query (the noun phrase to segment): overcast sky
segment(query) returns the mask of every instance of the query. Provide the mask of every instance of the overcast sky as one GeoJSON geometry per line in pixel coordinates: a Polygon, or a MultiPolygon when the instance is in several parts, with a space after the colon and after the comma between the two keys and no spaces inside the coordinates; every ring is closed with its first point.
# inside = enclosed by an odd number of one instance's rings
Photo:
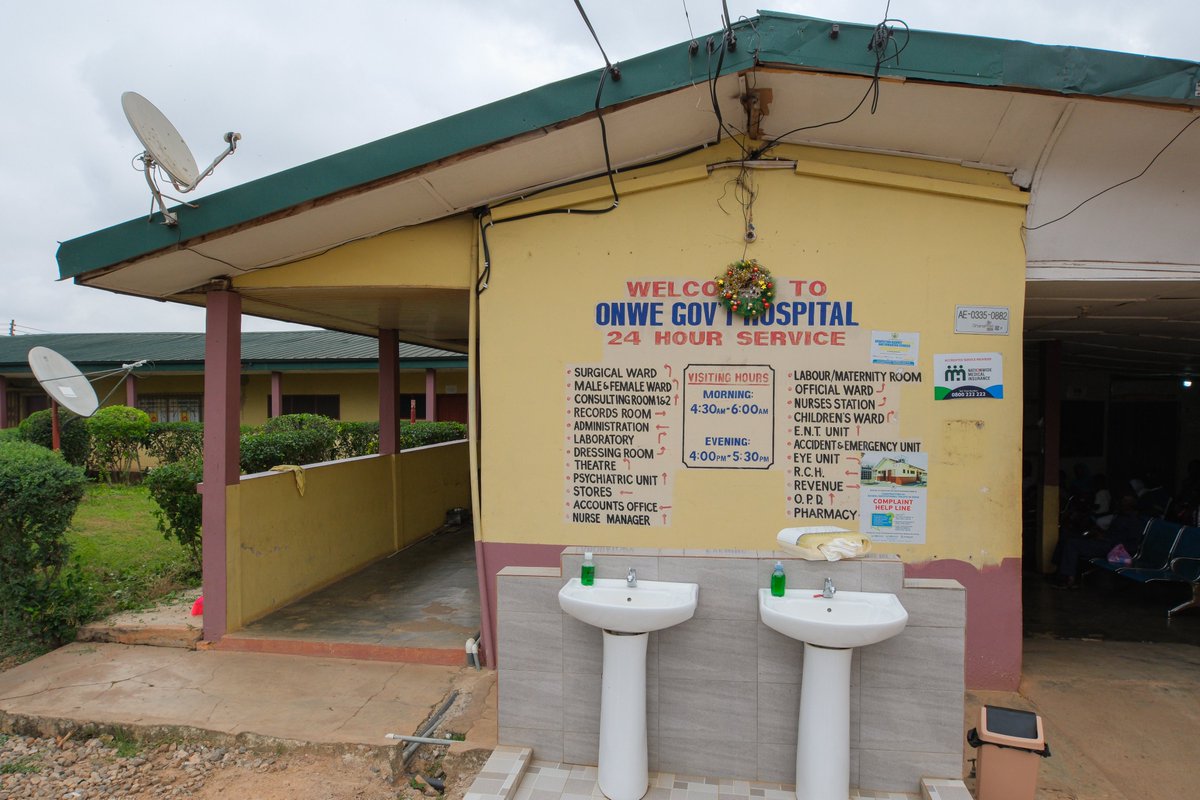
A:
{"type": "MultiPolygon", "coordinates": [[[[203,311],[57,282],[56,244],[149,212],[149,192],[130,160],[141,150],[120,109],[120,94],[132,89],[152,100],[179,129],[202,169],[221,151],[226,130],[242,132],[240,147],[189,200],[603,65],[572,0],[340,0],[209,0],[205,2],[58,1],[10,2],[4,5],[0,59],[0,268],[4,281],[0,309],[4,334],[15,319],[16,332],[201,331],[203,311]]],[[[1196,0],[1010,0],[999,2],[892,0],[890,14],[919,29],[1101,48],[1200,61],[1200,3],[1196,0]]],[[[721,0],[584,0],[584,5],[612,61],[691,39],[685,9],[696,37],[719,28],[721,0]]],[[[850,22],[877,23],[887,0],[801,1],[791,0],[728,1],[732,17],[752,16],[758,7],[850,22]]],[[[245,330],[281,329],[282,323],[246,317],[245,330]]]]}

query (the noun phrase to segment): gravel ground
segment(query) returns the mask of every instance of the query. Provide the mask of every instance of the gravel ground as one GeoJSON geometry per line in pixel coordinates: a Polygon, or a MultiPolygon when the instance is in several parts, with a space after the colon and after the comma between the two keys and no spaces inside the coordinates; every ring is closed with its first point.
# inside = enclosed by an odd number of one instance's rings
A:
{"type": "Polygon", "coordinates": [[[0,800],[23,798],[81,799],[86,798],[182,798],[211,796],[205,786],[211,782],[226,797],[276,796],[266,786],[294,784],[296,780],[284,780],[290,767],[303,784],[315,790],[307,796],[379,798],[395,798],[399,792],[387,780],[390,770],[370,748],[361,748],[362,753],[317,754],[294,751],[266,753],[245,748],[225,748],[196,743],[144,745],[106,735],[79,742],[70,737],[39,738],[0,734],[0,800]],[[321,777],[334,774],[340,779],[330,783],[321,777]]]}

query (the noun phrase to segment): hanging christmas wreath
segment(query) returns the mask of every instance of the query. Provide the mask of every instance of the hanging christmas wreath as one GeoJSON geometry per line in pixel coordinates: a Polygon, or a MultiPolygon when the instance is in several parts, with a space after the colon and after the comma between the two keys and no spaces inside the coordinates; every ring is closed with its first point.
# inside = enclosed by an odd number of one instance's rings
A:
{"type": "Polygon", "coordinates": [[[723,275],[718,275],[716,279],[721,305],[733,312],[747,318],[756,317],[763,314],[765,309],[771,305],[775,297],[775,283],[769,271],[754,259],[737,261],[731,264],[723,275]]]}

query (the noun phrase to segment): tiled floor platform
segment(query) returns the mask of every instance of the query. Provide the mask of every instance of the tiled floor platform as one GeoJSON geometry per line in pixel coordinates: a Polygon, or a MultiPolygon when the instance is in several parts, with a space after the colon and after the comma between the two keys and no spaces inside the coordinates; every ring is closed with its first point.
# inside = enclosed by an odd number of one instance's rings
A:
{"type": "MultiPolygon", "coordinates": [[[[533,760],[529,748],[501,746],[494,751],[463,800],[591,800],[604,797],[598,788],[596,767],[533,760]]],[[[644,800],[795,800],[794,788],[789,785],[677,775],[668,773],[650,773],[650,786],[644,800]]],[[[925,794],[927,800],[969,800],[970,796],[958,781],[935,781],[926,783],[925,794]]],[[[851,800],[922,800],[917,794],[852,790],[851,800]]]]}

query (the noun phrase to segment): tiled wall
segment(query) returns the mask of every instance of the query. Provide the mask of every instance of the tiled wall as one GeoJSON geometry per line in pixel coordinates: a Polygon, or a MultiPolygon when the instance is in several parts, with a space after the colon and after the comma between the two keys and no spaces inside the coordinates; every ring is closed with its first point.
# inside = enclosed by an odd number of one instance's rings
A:
{"type": "MultiPolygon", "coordinates": [[[[959,777],[962,763],[965,599],[960,583],[944,580],[904,580],[902,562],[891,556],[830,563],[803,561],[772,552],[595,549],[598,577],[624,578],[630,566],[637,568],[639,579],[693,582],[700,586],[697,610],[691,621],[648,635],[647,708],[650,770],[684,774],[794,783],[803,645],[762,625],[758,615],[757,588],[766,586],[776,558],[784,561],[790,588],[821,588],[825,576],[831,577],[838,589],[895,592],[909,613],[908,627],[898,637],[854,651],[851,678],[851,784],[866,789],[914,792],[921,777],[959,777]]],[[[561,612],[556,594],[567,578],[578,575],[583,549],[570,547],[563,555],[563,570],[507,567],[498,574],[499,742],[533,747],[536,759],[595,765],[598,749],[602,632],[561,612]]]]}

